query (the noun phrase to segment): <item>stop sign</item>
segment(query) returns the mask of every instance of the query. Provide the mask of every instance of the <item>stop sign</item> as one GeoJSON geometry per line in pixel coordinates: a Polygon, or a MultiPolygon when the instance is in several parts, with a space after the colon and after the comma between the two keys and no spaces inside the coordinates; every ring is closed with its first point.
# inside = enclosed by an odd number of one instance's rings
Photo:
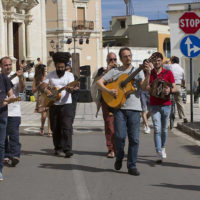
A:
{"type": "Polygon", "coordinates": [[[200,26],[200,19],[196,13],[192,12],[185,12],[179,19],[179,27],[181,30],[187,34],[193,34],[197,32],[199,30],[200,26]]]}

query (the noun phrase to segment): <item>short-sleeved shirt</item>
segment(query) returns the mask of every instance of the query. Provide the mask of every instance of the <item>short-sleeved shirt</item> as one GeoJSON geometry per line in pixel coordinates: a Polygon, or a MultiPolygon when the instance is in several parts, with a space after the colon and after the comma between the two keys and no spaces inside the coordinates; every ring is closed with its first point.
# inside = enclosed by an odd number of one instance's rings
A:
{"type": "Polygon", "coordinates": [[[7,117],[8,115],[8,110],[7,106],[2,107],[2,105],[1,105],[3,100],[5,99],[7,95],[9,90],[12,88],[12,84],[9,78],[5,75],[1,73],[0,74],[0,117],[3,118],[7,117]]]}
{"type": "Polygon", "coordinates": [[[179,85],[181,85],[183,79],[184,80],[185,80],[185,76],[183,68],[178,64],[176,63],[173,64],[165,65],[164,68],[172,71],[173,75],[174,75],[175,83],[179,85]]]}
{"type": "MultiPolygon", "coordinates": [[[[61,77],[59,78],[57,75],[56,71],[51,71],[46,77],[44,81],[45,83],[49,84],[49,85],[54,87],[61,88],[65,86],[71,82],[74,81],[74,77],[72,73],[70,72],[65,72],[65,74],[61,77]]],[[[71,104],[72,102],[72,98],[70,93],[68,93],[65,89],[61,91],[61,96],[60,100],[56,101],[54,104],[54,105],[58,105],[71,104]]]]}
{"type": "MultiPolygon", "coordinates": [[[[171,71],[169,70],[165,70],[167,69],[162,68],[162,71],[158,74],[157,75],[155,70],[154,68],[151,72],[150,79],[150,87],[152,83],[156,78],[161,78],[161,76],[163,80],[168,82],[171,83],[175,83],[175,80],[173,75],[171,71]],[[164,77],[163,75],[164,73],[164,77]]],[[[171,105],[171,103],[170,99],[163,99],[155,97],[150,95],[150,105],[171,105]]]]}
{"type": "MultiPolygon", "coordinates": [[[[8,116],[11,117],[20,117],[21,115],[21,109],[20,102],[18,101],[13,103],[12,103],[8,105],[8,116]]],[[[13,85],[13,89],[14,97],[19,97],[19,78],[17,75],[16,77],[11,80],[11,81],[13,85]]],[[[8,76],[9,77],[14,74],[15,74],[15,72],[11,72],[8,76]]]]}
{"type": "MultiPolygon", "coordinates": [[[[132,110],[141,111],[142,111],[141,103],[140,98],[140,89],[139,82],[144,79],[144,75],[143,71],[141,71],[135,76],[133,86],[135,88],[135,92],[129,95],[126,100],[124,104],[120,109],[132,110]]],[[[107,81],[113,80],[114,81],[118,79],[118,77],[122,75],[123,74],[129,74],[133,73],[136,69],[135,67],[132,67],[129,69],[124,70],[122,66],[120,66],[120,67],[112,69],[103,76],[103,78],[106,82],[107,81]]]]}

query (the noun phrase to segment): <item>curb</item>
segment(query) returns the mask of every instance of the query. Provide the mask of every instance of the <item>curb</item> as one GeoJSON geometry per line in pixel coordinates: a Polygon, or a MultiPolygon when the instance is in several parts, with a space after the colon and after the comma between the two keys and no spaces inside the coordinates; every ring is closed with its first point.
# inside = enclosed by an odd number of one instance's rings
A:
{"type": "Polygon", "coordinates": [[[200,140],[200,132],[199,132],[194,129],[190,127],[185,124],[181,123],[177,123],[177,129],[178,129],[183,132],[187,134],[196,139],[200,140]]]}

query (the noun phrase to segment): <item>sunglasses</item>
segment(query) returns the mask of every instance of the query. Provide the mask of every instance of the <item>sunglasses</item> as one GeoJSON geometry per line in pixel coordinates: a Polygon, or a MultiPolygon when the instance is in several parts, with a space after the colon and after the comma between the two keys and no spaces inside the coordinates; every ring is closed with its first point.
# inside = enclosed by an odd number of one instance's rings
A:
{"type": "Polygon", "coordinates": [[[109,59],[110,63],[112,61],[117,61],[117,59],[115,58],[111,58],[109,59]]]}

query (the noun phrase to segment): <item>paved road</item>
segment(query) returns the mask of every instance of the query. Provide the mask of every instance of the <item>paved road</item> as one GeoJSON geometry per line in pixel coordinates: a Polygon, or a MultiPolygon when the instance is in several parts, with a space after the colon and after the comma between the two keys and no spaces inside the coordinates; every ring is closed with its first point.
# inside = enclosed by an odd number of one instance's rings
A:
{"type": "Polygon", "coordinates": [[[20,164],[15,168],[4,167],[4,173],[5,181],[0,183],[0,188],[1,200],[22,200],[81,200],[167,200],[171,199],[182,200],[199,200],[200,190],[200,147],[198,142],[188,138],[188,136],[184,136],[178,131],[169,134],[168,145],[167,149],[168,157],[166,161],[163,165],[155,165],[156,159],[153,144],[153,134],[145,135],[141,132],[138,165],[141,175],[137,177],[127,174],[126,163],[126,157],[124,160],[122,170],[117,172],[113,169],[114,159],[109,159],[105,157],[106,151],[104,133],[101,131],[97,131],[80,129],[76,129],[73,138],[73,147],[75,155],[71,159],[66,159],[61,156],[56,158],[53,154],[52,145],[52,138],[39,136],[39,127],[31,127],[27,126],[21,128],[22,155],[20,164]]]}

